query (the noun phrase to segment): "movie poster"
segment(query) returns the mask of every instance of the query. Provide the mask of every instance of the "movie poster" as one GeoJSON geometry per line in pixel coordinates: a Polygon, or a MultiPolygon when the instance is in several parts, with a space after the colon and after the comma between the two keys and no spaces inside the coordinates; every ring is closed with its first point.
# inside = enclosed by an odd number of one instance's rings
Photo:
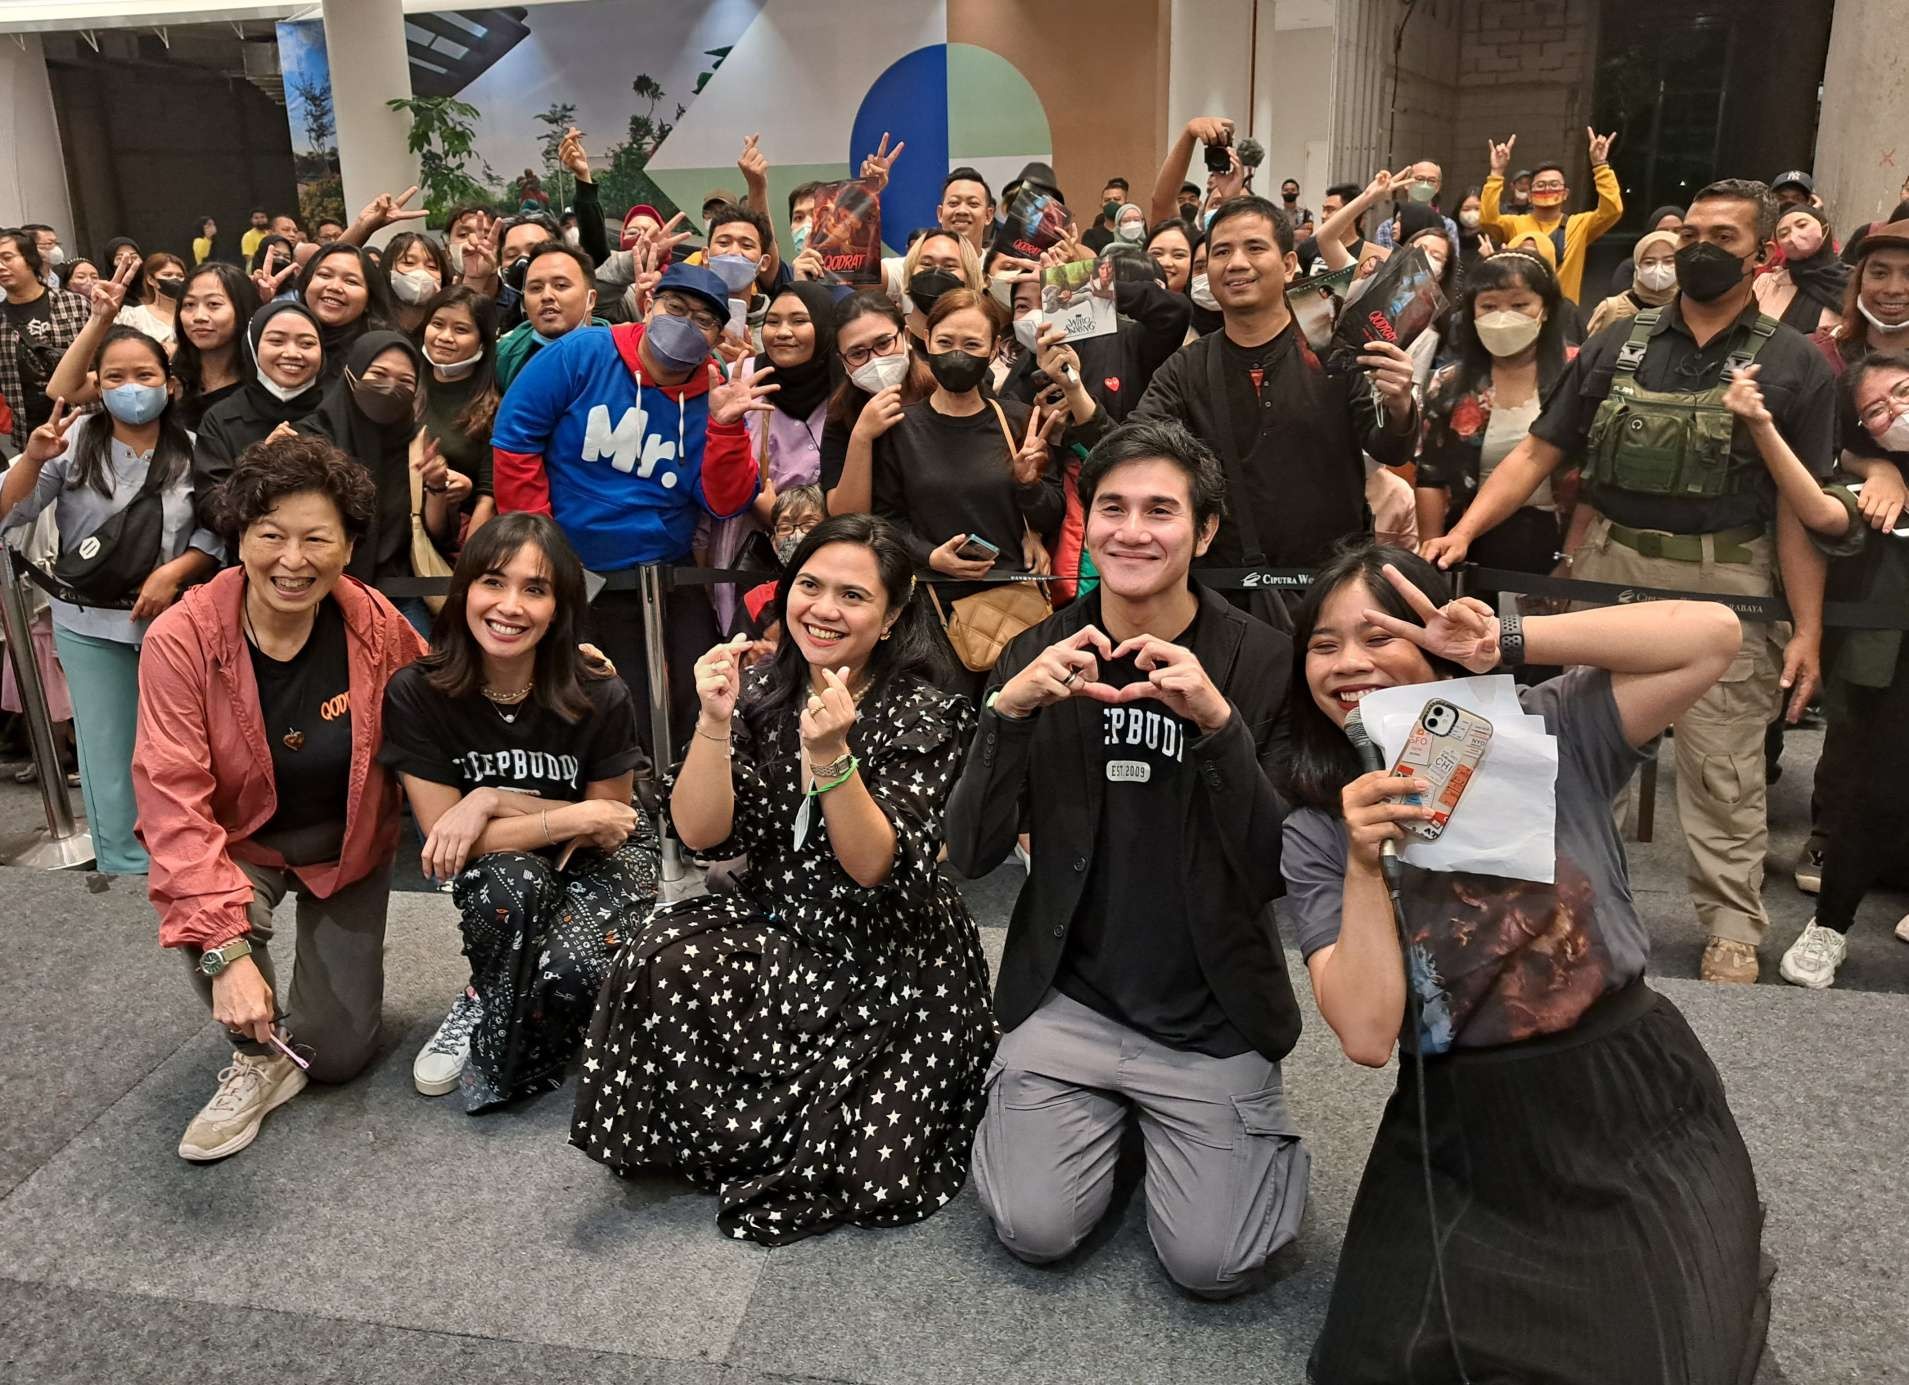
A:
{"type": "Polygon", "coordinates": [[[1066,341],[1071,342],[1114,333],[1117,327],[1113,261],[1109,257],[1092,261],[1077,261],[1042,269],[1041,309],[1043,325],[1051,324],[1061,326],[1066,341]]]}
{"type": "Polygon", "coordinates": [[[1340,269],[1295,280],[1287,286],[1288,303],[1308,343],[1316,353],[1326,351],[1330,343],[1340,307],[1357,271],[1357,265],[1349,264],[1340,269]]]}
{"type": "Polygon", "coordinates": [[[1040,254],[1060,241],[1067,228],[1069,217],[1066,207],[1053,193],[1032,184],[1022,184],[1009,204],[1005,221],[995,235],[994,248],[1007,254],[1030,260],[1039,260],[1040,254]]]}
{"type": "Polygon", "coordinates": [[[879,199],[866,185],[856,180],[822,185],[816,190],[812,224],[806,247],[821,256],[825,282],[855,285],[879,285],[881,281],[881,223],[879,199]]]}

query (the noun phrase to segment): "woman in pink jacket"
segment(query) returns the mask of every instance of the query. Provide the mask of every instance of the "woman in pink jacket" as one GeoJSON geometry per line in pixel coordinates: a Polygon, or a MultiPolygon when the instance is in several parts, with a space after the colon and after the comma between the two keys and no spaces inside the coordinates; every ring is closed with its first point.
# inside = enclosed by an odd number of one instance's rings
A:
{"type": "Polygon", "coordinates": [[[261,442],[245,452],[215,503],[240,564],[191,591],[151,626],[141,659],[139,717],[132,770],[142,839],[151,857],[150,896],[161,917],[161,945],[179,949],[236,1050],[214,1096],[185,1131],[178,1153],[194,1162],[221,1159],[251,1144],[265,1115],[295,1096],[310,1079],[342,1083],[371,1059],[379,1040],[386,910],[397,832],[398,797],[390,773],[376,763],[385,685],[425,650],[418,635],[383,595],[342,574],[374,504],[374,486],[365,469],[320,437],[287,436],[261,442]],[[295,967],[284,1009],[279,1008],[270,953],[274,909],[289,892],[298,895],[295,967]]]}

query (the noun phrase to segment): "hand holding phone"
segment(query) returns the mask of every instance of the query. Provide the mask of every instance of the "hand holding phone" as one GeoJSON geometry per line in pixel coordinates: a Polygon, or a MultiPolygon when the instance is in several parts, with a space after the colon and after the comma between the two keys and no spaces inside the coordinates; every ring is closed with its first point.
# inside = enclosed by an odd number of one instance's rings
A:
{"type": "Polygon", "coordinates": [[[992,563],[999,557],[1000,548],[978,535],[970,535],[956,551],[955,556],[965,561],[979,562],[984,561],[992,563]]]}
{"type": "Polygon", "coordinates": [[[1492,724],[1480,715],[1435,697],[1425,705],[1392,769],[1393,775],[1425,781],[1432,785],[1428,793],[1408,795],[1402,801],[1418,806],[1431,806],[1436,810],[1429,820],[1402,823],[1403,827],[1429,841],[1437,840],[1449,822],[1486,751],[1493,733],[1492,724]]]}

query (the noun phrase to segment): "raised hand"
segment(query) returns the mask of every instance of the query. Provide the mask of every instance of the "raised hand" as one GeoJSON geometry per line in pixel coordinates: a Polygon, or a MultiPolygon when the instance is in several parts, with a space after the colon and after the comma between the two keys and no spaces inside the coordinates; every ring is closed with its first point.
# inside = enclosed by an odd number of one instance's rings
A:
{"type": "Polygon", "coordinates": [[[414,184],[395,197],[388,193],[380,194],[360,212],[358,219],[360,223],[369,222],[374,232],[393,222],[424,219],[429,215],[425,208],[407,209],[406,205],[419,191],[419,186],[414,184]]]}
{"type": "Polygon", "coordinates": [[[1024,717],[1042,708],[1071,698],[1098,681],[1101,659],[1110,660],[1116,655],[1111,640],[1091,623],[1066,639],[1049,646],[1004,685],[992,704],[994,710],[1007,717],[1024,717]]]}
{"type": "Polygon", "coordinates": [[[853,435],[871,443],[901,420],[903,411],[900,386],[892,386],[873,395],[863,409],[853,429],[853,435]]]}
{"type": "Polygon", "coordinates": [[[1067,419],[1068,415],[1062,410],[1044,414],[1039,404],[1031,407],[1026,434],[1020,447],[1010,463],[1016,484],[1024,487],[1036,483],[1045,471],[1049,460],[1049,439],[1067,419]]]}
{"type": "Polygon", "coordinates": [[[591,183],[592,179],[589,158],[583,144],[581,133],[577,127],[570,126],[559,143],[558,156],[560,164],[575,177],[579,183],[591,183]]]}
{"type": "Polygon", "coordinates": [[[1589,157],[1593,166],[1607,163],[1612,145],[1616,137],[1616,132],[1599,136],[1592,127],[1587,126],[1586,131],[1589,148],[1589,157]]]}
{"type": "Polygon", "coordinates": [[[252,280],[259,293],[261,304],[269,302],[278,296],[286,282],[298,269],[296,262],[291,262],[275,272],[263,269],[252,274],[252,280]]]}
{"type": "Polygon", "coordinates": [[[872,192],[879,193],[889,182],[893,165],[905,148],[905,141],[898,141],[891,152],[888,147],[889,133],[884,131],[877,151],[865,158],[860,169],[860,179],[872,192]]]}
{"type": "Polygon", "coordinates": [[[1236,147],[1228,144],[1227,149],[1230,162],[1229,170],[1218,177],[1214,190],[1221,203],[1241,194],[1245,182],[1246,172],[1236,147]]]}
{"type": "Polygon", "coordinates": [[[1081,689],[1083,695],[1097,701],[1117,705],[1145,699],[1160,701],[1179,716],[1194,722],[1205,735],[1223,728],[1232,715],[1231,705],[1213,683],[1193,651],[1145,633],[1129,639],[1113,650],[1110,657],[1119,660],[1133,654],[1137,668],[1148,675],[1147,679],[1118,688],[1094,682],[1081,689]]]}
{"type": "Polygon", "coordinates": [[[744,136],[741,154],[736,164],[746,182],[753,184],[766,180],[768,165],[766,157],[759,148],[760,133],[744,136]]]}
{"type": "Polygon", "coordinates": [[[1234,123],[1230,118],[1203,116],[1190,119],[1186,126],[1186,132],[1199,142],[1210,145],[1226,143],[1231,139],[1234,129],[1234,123]]]}
{"type": "Polygon", "coordinates": [[[823,259],[818,249],[812,244],[806,246],[791,264],[791,271],[796,279],[808,281],[821,281],[827,272],[823,259]]]}
{"type": "Polygon", "coordinates": [[[838,760],[848,752],[848,734],[857,719],[857,708],[843,674],[835,669],[825,667],[820,670],[824,686],[819,692],[811,692],[799,720],[799,734],[811,768],[838,760]]]}
{"type": "Polygon", "coordinates": [[[1502,178],[1507,175],[1511,165],[1511,160],[1517,137],[1514,133],[1505,143],[1498,143],[1488,139],[1488,154],[1491,173],[1502,178]]]}
{"type": "Polygon", "coordinates": [[[116,266],[111,277],[97,279],[90,297],[90,311],[93,319],[114,319],[122,308],[129,285],[141,270],[138,261],[129,260],[116,266]]]}
{"type": "Polygon", "coordinates": [[[504,233],[504,217],[492,218],[487,235],[482,243],[467,246],[463,256],[462,274],[466,284],[479,284],[488,282],[497,276],[501,259],[501,244],[504,233]]]}
{"type": "Polygon", "coordinates": [[[1774,423],[1773,417],[1766,405],[1763,394],[1756,378],[1762,367],[1758,364],[1753,364],[1732,371],[1730,383],[1725,392],[1722,403],[1734,414],[1755,428],[1774,423]]]}
{"type": "Polygon", "coordinates": [[[74,423],[83,415],[78,411],[67,412],[64,397],[55,398],[53,409],[48,420],[30,433],[21,459],[28,464],[39,465],[59,455],[65,448],[67,435],[74,423]]]}
{"type": "Polygon", "coordinates": [[[1429,653],[1465,667],[1474,674],[1488,673],[1499,664],[1499,621],[1489,606],[1476,598],[1462,597],[1438,607],[1392,564],[1383,567],[1385,577],[1424,624],[1415,624],[1370,607],[1363,612],[1364,620],[1414,644],[1429,653]]]}
{"type": "Polygon", "coordinates": [[[1369,181],[1364,192],[1365,199],[1369,202],[1383,201],[1392,188],[1409,181],[1410,171],[1409,167],[1396,173],[1381,168],[1369,181]]]}
{"type": "Polygon", "coordinates": [[[750,646],[749,636],[741,634],[729,641],[714,647],[697,661],[693,670],[702,718],[717,725],[726,725],[733,715],[742,687],[742,676],[750,646]]]}
{"type": "Polygon", "coordinates": [[[781,388],[777,383],[761,383],[774,371],[772,366],[757,368],[745,361],[740,366],[735,376],[713,387],[709,393],[710,420],[721,425],[741,421],[747,413],[771,413],[774,407],[766,397],[781,388]]]}
{"type": "Polygon", "coordinates": [[[1366,342],[1357,362],[1366,372],[1376,390],[1385,401],[1388,411],[1396,415],[1402,414],[1411,404],[1415,379],[1415,367],[1409,354],[1393,343],[1374,340],[1366,342]]]}

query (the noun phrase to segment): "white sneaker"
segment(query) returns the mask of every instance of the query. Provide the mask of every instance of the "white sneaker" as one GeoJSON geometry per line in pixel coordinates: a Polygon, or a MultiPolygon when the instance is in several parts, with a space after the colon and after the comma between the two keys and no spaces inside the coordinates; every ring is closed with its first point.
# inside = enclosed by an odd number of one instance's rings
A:
{"type": "Polygon", "coordinates": [[[1797,985],[1813,989],[1823,989],[1832,986],[1838,968],[1846,956],[1847,942],[1843,934],[1820,925],[1812,918],[1782,958],[1779,969],[1783,979],[1797,985]]]}
{"type": "Polygon", "coordinates": [[[445,1095],[457,1087],[468,1058],[471,1032],[482,1015],[482,1002],[467,989],[454,1001],[441,1025],[415,1060],[413,1070],[414,1084],[420,1093],[429,1096],[445,1095]]]}
{"type": "Polygon", "coordinates": [[[1905,943],[1909,943],[1909,915],[1905,915],[1895,926],[1894,933],[1897,938],[1905,943]]]}
{"type": "Polygon", "coordinates": [[[238,1152],[254,1141],[264,1117],[299,1093],[307,1084],[307,1074],[290,1059],[276,1053],[258,1055],[235,1052],[231,1064],[219,1073],[220,1088],[189,1125],[177,1150],[181,1157],[194,1162],[213,1162],[238,1152]]]}

